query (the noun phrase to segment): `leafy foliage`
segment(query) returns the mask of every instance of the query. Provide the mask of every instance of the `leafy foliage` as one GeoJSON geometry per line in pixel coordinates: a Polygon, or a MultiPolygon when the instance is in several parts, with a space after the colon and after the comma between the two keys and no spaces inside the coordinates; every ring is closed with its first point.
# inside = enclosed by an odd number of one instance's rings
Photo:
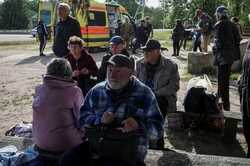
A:
{"type": "Polygon", "coordinates": [[[1,10],[0,11],[0,28],[3,29],[27,29],[30,22],[31,20],[29,19],[37,13],[37,9],[36,4],[37,6],[37,0],[31,0],[33,1],[25,0],[3,0],[5,1],[1,4],[0,5],[1,10]]]}
{"type": "Polygon", "coordinates": [[[238,16],[243,24],[249,24],[247,16],[249,14],[250,8],[250,1],[248,0],[196,0],[177,0],[179,1],[173,0],[160,0],[162,8],[166,11],[165,24],[168,27],[173,27],[173,25],[176,19],[189,20],[194,20],[195,12],[197,8],[201,9],[210,15],[214,20],[215,22],[214,13],[216,9],[219,5],[225,5],[229,10],[230,17],[231,16],[238,16]]]}
{"type": "MultiPolygon", "coordinates": [[[[242,24],[249,25],[248,15],[250,12],[250,0],[160,0],[162,6],[158,8],[145,8],[145,16],[151,16],[154,28],[169,28],[173,27],[176,19],[189,20],[196,21],[194,18],[196,9],[198,8],[202,9],[212,17],[215,22],[214,14],[216,7],[222,4],[228,7],[231,16],[238,16],[242,24]]],[[[29,28],[29,25],[33,16],[33,18],[37,15],[37,4],[38,0],[5,0],[2,4],[0,2],[0,29],[24,29],[29,28]]],[[[134,0],[117,0],[118,3],[122,5],[127,9],[131,16],[134,16],[136,12],[138,6],[134,0]]],[[[73,0],[74,3],[79,5],[79,2],[82,2],[84,0],[73,0]]]]}

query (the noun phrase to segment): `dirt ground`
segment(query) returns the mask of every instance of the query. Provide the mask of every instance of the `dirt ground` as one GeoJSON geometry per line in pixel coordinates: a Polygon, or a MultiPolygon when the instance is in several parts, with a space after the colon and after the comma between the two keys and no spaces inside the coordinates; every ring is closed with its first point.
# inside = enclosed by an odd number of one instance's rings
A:
{"type": "MultiPolygon", "coordinates": [[[[45,52],[49,56],[43,57],[38,57],[38,45],[35,43],[29,45],[7,46],[0,46],[0,139],[2,139],[6,130],[18,123],[25,121],[32,121],[32,97],[34,93],[34,87],[39,84],[40,84],[42,80],[42,76],[45,72],[46,64],[54,57],[51,53],[51,44],[48,45],[45,52]]],[[[177,58],[171,58],[178,64],[180,73],[182,78],[181,82],[181,86],[178,95],[178,109],[181,109],[186,90],[187,81],[185,78],[186,69],[187,69],[186,53],[182,51],[182,56],[177,58]]],[[[178,136],[178,132],[177,135],[169,135],[170,140],[167,145],[167,147],[179,149],[197,153],[206,154],[205,152],[199,152],[197,149],[196,151],[191,147],[189,145],[190,142],[182,141],[180,139],[179,143],[176,143],[175,136],[178,136]],[[183,144],[187,143],[188,147],[183,144]]],[[[239,98],[236,90],[231,89],[230,93],[231,97],[231,106],[233,111],[239,111],[239,98]]],[[[242,133],[239,137],[239,145],[241,148],[240,154],[236,152],[239,150],[235,149],[229,156],[239,156],[243,157],[245,154],[245,142],[242,133]]],[[[96,54],[93,54],[93,56],[99,64],[102,57],[104,53],[100,53],[96,54]]],[[[179,139],[186,138],[184,133],[179,139]]],[[[171,53],[166,53],[170,58],[171,53]]],[[[212,148],[217,148],[216,144],[212,148]]],[[[215,87],[216,90],[216,84],[215,87]]]]}

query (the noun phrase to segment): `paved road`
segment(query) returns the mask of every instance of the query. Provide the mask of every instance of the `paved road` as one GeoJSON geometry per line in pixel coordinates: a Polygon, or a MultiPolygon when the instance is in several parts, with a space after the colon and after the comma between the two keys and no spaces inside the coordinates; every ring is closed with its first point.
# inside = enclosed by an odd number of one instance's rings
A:
{"type": "MultiPolygon", "coordinates": [[[[34,38],[29,34],[0,34],[0,42],[8,42],[15,41],[13,42],[20,41],[31,41],[36,39],[34,38]]],[[[154,31],[158,32],[165,31],[170,31],[173,29],[154,29],[154,31]]]]}
{"type": "Polygon", "coordinates": [[[14,42],[19,41],[32,41],[36,39],[34,38],[29,34],[0,34],[0,42],[9,42],[16,41],[14,42]]]}

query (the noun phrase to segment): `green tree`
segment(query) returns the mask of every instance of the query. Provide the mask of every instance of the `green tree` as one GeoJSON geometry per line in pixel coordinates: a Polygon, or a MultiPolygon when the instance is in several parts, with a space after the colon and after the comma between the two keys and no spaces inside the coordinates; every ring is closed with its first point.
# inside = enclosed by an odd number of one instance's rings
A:
{"type": "Polygon", "coordinates": [[[138,4],[133,0],[117,0],[117,2],[127,9],[129,13],[133,18],[135,14],[138,7],[138,4]]]}
{"type": "Polygon", "coordinates": [[[150,8],[146,7],[145,10],[145,16],[150,16],[152,19],[152,24],[155,29],[159,29],[163,28],[163,22],[162,22],[164,18],[164,10],[161,8],[150,8]]]}
{"type": "Polygon", "coordinates": [[[0,16],[2,19],[1,24],[1,29],[26,29],[28,26],[29,22],[29,18],[27,13],[27,9],[25,4],[25,0],[6,0],[2,3],[0,16]]]}
{"type": "Polygon", "coordinates": [[[194,18],[196,9],[201,9],[209,15],[215,20],[214,13],[216,9],[219,5],[225,5],[229,10],[230,17],[231,16],[238,16],[243,24],[249,24],[249,22],[247,16],[249,14],[250,8],[250,1],[248,0],[177,0],[179,1],[173,0],[160,0],[162,8],[165,10],[166,14],[165,19],[165,23],[167,27],[171,27],[174,25],[176,18],[184,20],[186,19],[193,20],[194,18]]]}
{"type": "Polygon", "coordinates": [[[25,3],[25,7],[29,20],[29,28],[33,27],[37,25],[38,17],[37,19],[38,13],[38,0],[26,0],[25,3]]]}

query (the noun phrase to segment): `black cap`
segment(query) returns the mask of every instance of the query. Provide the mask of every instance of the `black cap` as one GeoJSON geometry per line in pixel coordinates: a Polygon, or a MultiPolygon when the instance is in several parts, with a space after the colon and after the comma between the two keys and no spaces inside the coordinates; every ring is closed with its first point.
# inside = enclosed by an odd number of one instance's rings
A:
{"type": "Polygon", "coordinates": [[[110,41],[110,44],[116,44],[114,45],[124,44],[124,39],[120,36],[114,36],[110,39],[109,43],[110,41]]]}
{"type": "Polygon", "coordinates": [[[126,56],[122,54],[117,54],[113,55],[109,60],[108,63],[115,66],[116,67],[126,67],[130,69],[133,69],[133,65],[131,60],[126,56]]]}
{"type": "Polygon", "coordinates": [[[143,50],[147,52],[150,51],[157,49],[161,49],[161,43],[160,45],[159,41],[151,39],[151,40],[148,41],[145,46],[142,47],[143,50]]]}

